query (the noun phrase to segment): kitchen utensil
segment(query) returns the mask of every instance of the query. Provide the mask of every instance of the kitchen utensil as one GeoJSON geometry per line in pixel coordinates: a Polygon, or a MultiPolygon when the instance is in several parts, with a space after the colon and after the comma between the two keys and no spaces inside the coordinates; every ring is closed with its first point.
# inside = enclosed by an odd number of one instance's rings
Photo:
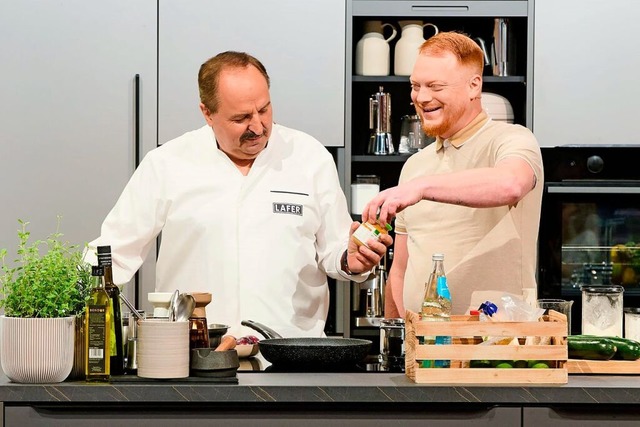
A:
{"type": "Polygon", "coordinates": [[[196,304],[192,317],[206,318],[206,307],[212,300],[212,294],[203,292],[189,292],[195,300],[196,304]]]}
{"type": "Polygon", "coordinates": [[[368,340],[345,338],[322,338],[318,337],[302,338],[282,338],[278,333],[262,324],[249,320],[245,320],[240,323],[257,331],[267,338],[259,341],[259,349],[266,360],[277,366],[319,368],[336,367],[354,365],[365,358],[371,346],[372,342],[368,340]]]}
{"type": "Polygon", "coordinates": [[[190,324],[190,349],[201,348],[209,348],[210,346],[205,307],[211,302],[212,298],[211,293],[194,292],[196,293],[191,293],[195,301],[195,307],[192,314],[189,318],[190,324]]]}
{"type": "Polygon", "coordinates": [[[151,292],[153,293],[148,293],[147,297],[149,302],[153,307],[153,316],[158,318],[163,317],[169,317],[169,307],[173,292],[151,292]]]}
{"type": "Polygon", "coordinates": [[[379,91],[371,96],[369,100],[369,124],[371,133],[368,150],[368,154],[379,155],[385,155],[394,154],[395,150],[392,142],[391,129],[391,105],[390,94],[384,92],[383,86],[379,86],[379,91]]]}
{"type": "Polygon", "coordinates": [[[223,337],[222,338],[220,343],[215,349],[216,352],[221,351],[225,351],[234,349],[236,346],[236,340],[235,336],[227,335],[223,337]]]}
{"type": "Polygon", "coordinates": [[[186,294],[182,293],[179,297],[176,308],[176,321],[187,321],[191,317],[194,310],[196,306],[196,302],[194,298],[191,294],[186,294]]]}
{"type": "Polygon", "coordinates": [[[364,26],[364,36],[356,43],[355,68],[355,74],[367,76],[385,76],[389,75],[390,69],[390,51],[389,42],[395,38],[397,34],[395,27],[391,24],[376,20],[373,21],[365,21],[364,26]],[[387,38],[384,37],[383,32],[385,28],[391,28],[392,34],[387,38]]]}
{"type": "Polygon", "coordinates": [[[515,55],[515,42],[508,18],[495,18],[493,25],[493,41],[491,44],[490,52],[487,48],[487,44],[482,37],[475,37],[474,39],[478,44],[484,55],[484,65],[490,65],[492,75],[497,76],[505,77],[514,75],[515,55]]]}
{"type": "Polygon", "coordinates": [[[191,359],[190,366],[192,375],[198,377],[224,377],[235,376],[238,368],[240,366],[238,354],[234,349],[223,351],[216,351],[210,348],[201,348],[191,350],[191,359]]]}
{"type": "Polygon", "coordinates": [[[509,55],[511,47],[509,37],[509,20],[506,18],[494,18],[494,24],[492,52],[493,74],[495,76],[508,76],[512,75],[512,69],[509,55]]]}
{"type": "Polygon", "coordinates": [[[129,316],[128,321],[128,327],[126,337],[126,359],[125,370],[130,373],[133,373],[137,372],[137,348],[138,324],[139,314],[141,317],[141,321],[145,319],[145,311],[138,311],[138,315],[133,315],[133,311],[129,316]]]}
{"type": "Polygon", "coordinates": [[[180,292],[176,289],[172,295],[170,301],[168,309],[168,316],[170,321],[175,321],[176,319],[176,306],[179,298],[180,292]]]}
{"type": "Polygon", "coordinates": [[[401,36],[395,46],[394,61],[394,74],[400,76],[408,76],[412,73],[413,67],[417,58],[420,46],[425,42],[424,33],[424,27],[430,27],[434,30],[434,35],[438,34],[438,27],[430,23],[424,23],[419,20],[398,21],[401,28],[401,36]]]}
{"type": "Polygon", "coordinates": [[[215,349],[220,343],[222,338],[229,328],[229,325],[219,324],[208,324],[209,346],[215,349]]]}
{"type": "Polygon", "coordinates": [[[119,295],[120,299],[122,300],[129,309],[134,316],[138,319],[144,319],[144,317],[133,305],[122,293],[120,294],[119,295]]]}
{"type": "Polygon", "coordinates": [[[473,38],[478,44],[483,52],[484,66],[488,66],[491,65],[491,61],[488,54],[489,50],[487,48],[486,43],[484,39],[480,37],[473,38]]]}
{"type": "Polygon", "coordinates": [[[510,25],[509,18],[494,18],[493,39],[489,52],[487,45],[484,39],[480,37],[473,38],[483,51],[485,66],[490,64],[492,75],[497,76],[510,76],[514,74],[515,54],[515,42],[510,25]]]}
{"type": "Polygon", "coordinates": [[[184,378],[189,376],[189,321],[169,321],[165,319],[146,319],[138,322],[137,357],[137,376],[145,378],[184,378]]]}

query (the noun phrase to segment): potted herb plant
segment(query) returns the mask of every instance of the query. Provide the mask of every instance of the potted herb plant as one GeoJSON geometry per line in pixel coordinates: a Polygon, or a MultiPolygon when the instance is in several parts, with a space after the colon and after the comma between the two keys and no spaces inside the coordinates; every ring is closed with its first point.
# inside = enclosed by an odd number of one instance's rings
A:
{"type": "Polygon", "coordinates": [[[45,240],[29,242],[30,233],[27,229],[28,222],[18,220],[21,226],[18,232],[19,242],[16,259],[10,264],[7,259],[7,249],[0,250],[0,258],[2,262],[0,277],[0,308],[4,308],[4,315],[0,317],[0,328],[2,335],[0,346],[0,359],[3,371],[12,381],[26,383],[52,383],[64,381],[71,371],[74,361],[75,318],[82,315],[90,292],[91,282],[91,267],[82,260],[82,249],[62,240],[62,235],[59,231],[60,221],[59,216],[57,230],[45,240]]]}

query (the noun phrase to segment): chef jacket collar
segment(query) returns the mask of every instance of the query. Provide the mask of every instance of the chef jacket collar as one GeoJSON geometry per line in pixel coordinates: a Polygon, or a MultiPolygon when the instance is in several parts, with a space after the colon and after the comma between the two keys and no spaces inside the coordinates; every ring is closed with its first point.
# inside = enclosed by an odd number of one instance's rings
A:
{"type": "Polygon", "coordinates": [[[468,140],[472,137],[489,121],[489,117],[483,109],[468,125],[459,131],[450,138],[444,139],[439,136],[436,137],[436,151],[440,150],[445,146],[454,146],[455,148],[459,148],[468,140]]]}

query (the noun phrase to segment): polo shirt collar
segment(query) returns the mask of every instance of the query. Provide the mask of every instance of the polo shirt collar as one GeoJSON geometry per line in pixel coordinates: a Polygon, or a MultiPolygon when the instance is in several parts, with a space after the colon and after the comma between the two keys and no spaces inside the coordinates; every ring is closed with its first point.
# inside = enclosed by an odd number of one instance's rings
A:
{"type": "Polygon", "coordinates": [[[436,137],[436,152],[443,148],[445,141],[456,148],[460,147],[473,136],[485,125],[489,118],[485,111],[483,109],[469,124],[451,137],[447,139],[444,139],[439,136],[436,137]]]}

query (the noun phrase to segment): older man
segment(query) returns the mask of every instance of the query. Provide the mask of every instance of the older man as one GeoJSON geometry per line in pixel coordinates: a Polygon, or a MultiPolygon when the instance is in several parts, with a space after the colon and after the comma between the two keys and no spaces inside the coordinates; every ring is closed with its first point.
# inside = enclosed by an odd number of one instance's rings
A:
{"type": "Polygon", "coordinates": [[[254,332],[240,326],[241,319],[250,319],[270,326],[284,336],[322,336],[329,303],[327,278],[364,280],[392,242],[389,235],[359,248],[348,238],[358,224],[351,221],[332,157],[322,144],[307,134],[273,123],[268,74],[259,60],[245,53],[225,52],[210,59],[201,66],[199,74],[200,106],[206,125],[166,143],[146,156],[102,226],[101,236],[90,245],[111,244],[114,257],[114,278],[117,283],[126,283],[141,265],[153,240],[162,231],[162,241],[157,262],[157,291],[188,291],[211,292],[214,300],[206,307],[209,322],[229,324],[231,334],[240,335],[254,332]]]}

